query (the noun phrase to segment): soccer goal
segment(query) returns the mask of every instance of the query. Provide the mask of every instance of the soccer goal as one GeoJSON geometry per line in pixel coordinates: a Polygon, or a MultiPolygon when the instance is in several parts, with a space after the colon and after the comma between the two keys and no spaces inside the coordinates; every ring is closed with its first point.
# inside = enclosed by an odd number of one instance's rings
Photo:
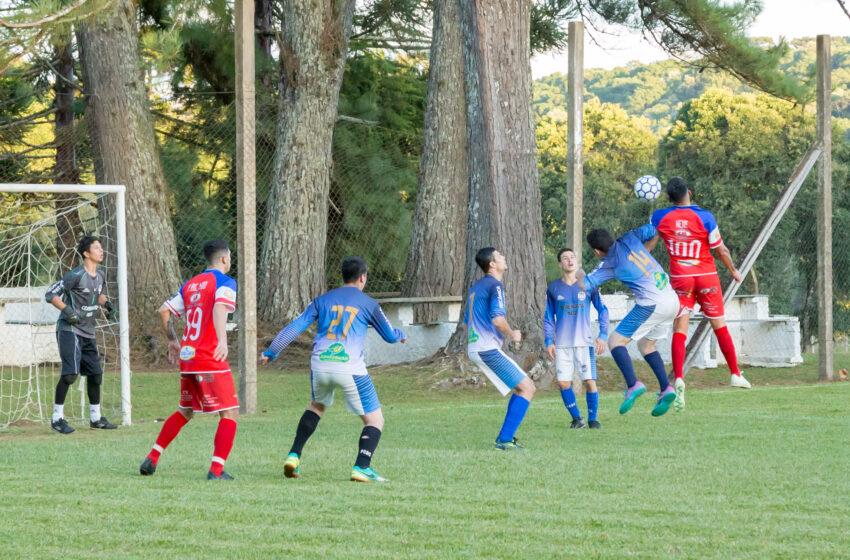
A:
{"type": "MultiPolygon", "coordinates": [[[[106,274],[106,295],[117,307],[117,321],[98,313],[96,340],[104,373],[101,402],[105,414],[114,416],[120,411],[123,425],[131,424],[131,405],[125,213],[125,187],[100,185],[60,185],[0,184],[0,343],[4,349],[0,353],[0,430],[12,424],[30,421],[41,422],[50,420],[55,387],[61,370],[56,333],[57,310],[44,300],[47,289],[67,271],[81,264],[76,250],[79,240],[85,235],[97,235],[104,248],[105,258],[101,266],[106,274]]],[[[65,417],[82,419],[87,416],[85,376],[81,377],[66,399],[65,417]]]]}

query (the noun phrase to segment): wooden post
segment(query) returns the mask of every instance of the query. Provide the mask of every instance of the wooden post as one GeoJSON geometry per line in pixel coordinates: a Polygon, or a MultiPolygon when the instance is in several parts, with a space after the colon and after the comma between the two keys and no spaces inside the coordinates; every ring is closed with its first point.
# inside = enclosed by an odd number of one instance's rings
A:
{"type": "Polygon", "coordinates": [[[817,268],[818,322],[819,381],[831,381],[833,377],[833,275],[832,244],[832,167],[831,110],[831,47],[829,35],[817,35],[817,136],[823,148],[817,171],[818,193],[817,224],[817,268]]]}
{"type": "Polygon", "coordinates": [[[582,262],[583,234],[583,83],[583,57],[584,35],[583,22],[573,21],[568,23],[568,143],[567,154],[568,160],[567,187],[566,246],[571,247],[576,255],[580,266],[582,262]]]}
{"type": "Polygon", "coordinates": [[[235,42],[236,92],[236,160],[237,195],[238,296],[238,337],[240,352],[238,358],[240,412],[248,414],[256,412],[257,400],[256,378],[257,374],[257,316],[256,293],[256,181],[255,156],[255,83],[254,0],[236,0],[235,42]]]}

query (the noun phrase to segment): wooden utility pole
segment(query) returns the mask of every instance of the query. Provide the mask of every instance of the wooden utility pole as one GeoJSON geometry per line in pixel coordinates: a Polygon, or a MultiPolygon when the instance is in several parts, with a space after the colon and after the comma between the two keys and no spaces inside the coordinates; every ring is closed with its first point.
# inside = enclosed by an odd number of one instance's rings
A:
{"type": "Polygon", "coordinates": [[[582,262],[583,234],[583,75],[584,30],[583,22],[573,21],[568,24],[568,152],[566,236],[566,246],[573,248],[580,266],[582,262]]]}
{"type": "Polygon", "coordinates": [[[819,381],[829,381],[833,379],[833,275],[832,244],[832,167],[831,110],[831,44],[829,35],[817,35],[817,136],[823,150],[817,169],[818,195],[817,220],[817,268],[818,322],[819,381]]]}
{"type": "Polygon", "coordinates": [[[236,160],[237,195],[238,299],[238,338],[240,351],[238,355],[240,412],[250,414],[256,412],[257,398],[257,358],[256,237],[256,180],[255,157],[255,89],[254,0],[236,0],[235,44],[236,90],[236,160]]]}

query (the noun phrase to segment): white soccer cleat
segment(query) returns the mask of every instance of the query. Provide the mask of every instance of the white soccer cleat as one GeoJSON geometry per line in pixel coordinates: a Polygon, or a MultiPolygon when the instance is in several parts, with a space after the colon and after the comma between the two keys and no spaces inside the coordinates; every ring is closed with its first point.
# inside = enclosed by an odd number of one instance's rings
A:
{"type": "Polygon", "coordinates": [[[749,381],[741,374],[739,375],[731,375],[730,384],[731,387],[734,387],[747,389],[751,389],[752,387],[749,381]]]}
{"type": "Polygon", "coordinates": [[[685,381],[681,378],[677,378],[674,384],[675,392],[676,396],[673,404],[674,408],[677,412],[681,412],[685,407],[685,381]]]}

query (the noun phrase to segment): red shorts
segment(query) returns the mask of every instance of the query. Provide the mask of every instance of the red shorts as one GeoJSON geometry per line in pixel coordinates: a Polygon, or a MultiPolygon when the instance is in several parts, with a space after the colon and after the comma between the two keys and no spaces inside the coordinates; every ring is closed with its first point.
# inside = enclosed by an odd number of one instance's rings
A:
{"type": "Polygon", "coordinates": [[[681,277],[670,277],[670,285],[676,292],[679,298],[680,306],[680,315],[693,312],[695,302],[699,304],[702,312],[706,318],[713,319],[723,318],[725,314],[723,299],[723,293],[718,274],[709,274],[708,275],[681,277]]]}
{"type": "Polygon", "coordinates": [[[231,409],[238,408],[239,404],[233,380],[232,373],[228,372],[211,374],[209,373],[181,374],[181,392],[179,408],[191,408],[194,412],[207,413],[213,413],[231,409]]]}

